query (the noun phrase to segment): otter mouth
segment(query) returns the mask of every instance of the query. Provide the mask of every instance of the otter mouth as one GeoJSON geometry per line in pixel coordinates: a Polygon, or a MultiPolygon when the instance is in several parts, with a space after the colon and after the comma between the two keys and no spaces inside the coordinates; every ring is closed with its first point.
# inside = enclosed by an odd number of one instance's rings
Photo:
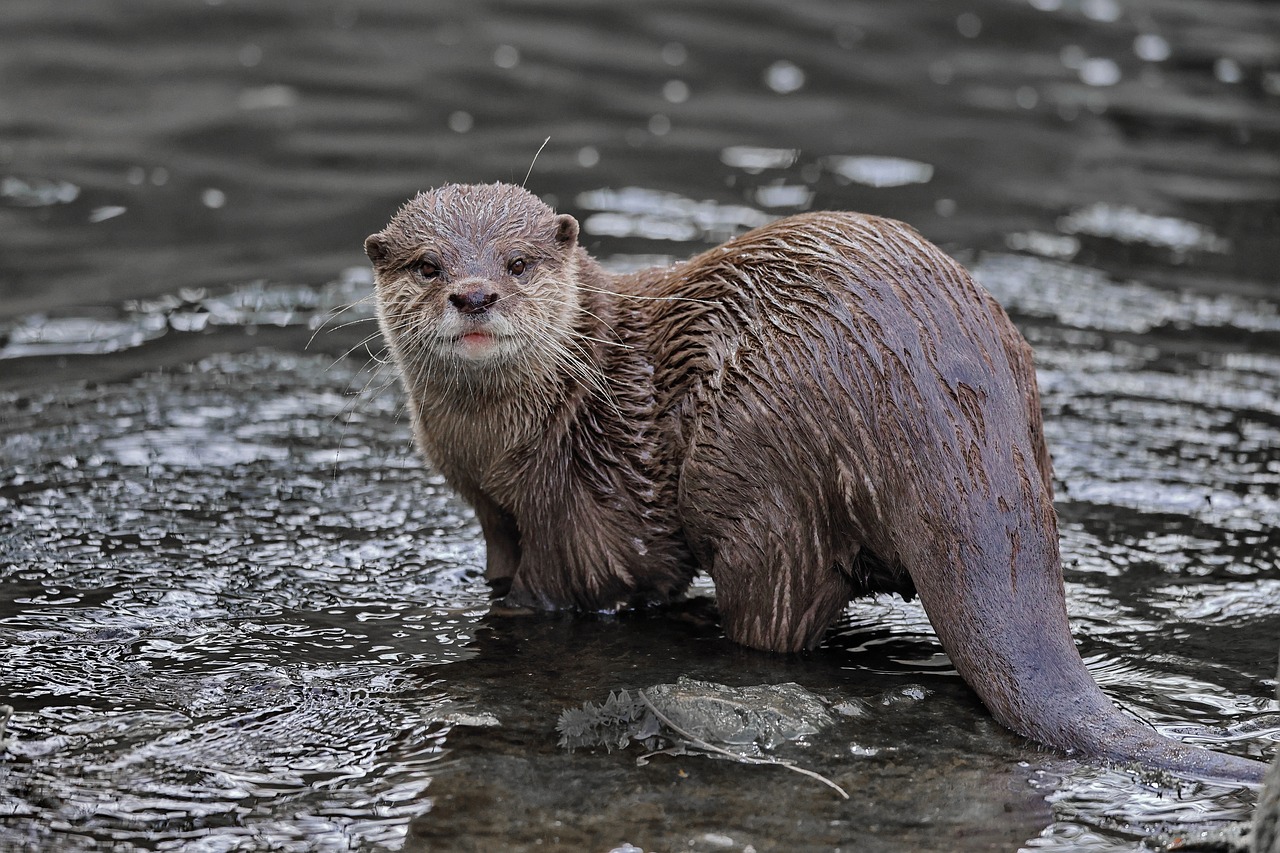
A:
{"type": "Polygon", "coordinates": [[[459,357],[469,360],[480,360],[490,358],[498,354],[502,347],[503,338],[489,330],[481,329],[470,329],[458,335],[454,340],[454,351],[459,357]]]}
{"type": "Polygon", "coordinates": [[[488,361],[509,353],[513,344],[511,324],[506,318],[487,312],[481,316],[446,315],[436,330],[438,345],[455,358],[465,362],[488,361]]]}

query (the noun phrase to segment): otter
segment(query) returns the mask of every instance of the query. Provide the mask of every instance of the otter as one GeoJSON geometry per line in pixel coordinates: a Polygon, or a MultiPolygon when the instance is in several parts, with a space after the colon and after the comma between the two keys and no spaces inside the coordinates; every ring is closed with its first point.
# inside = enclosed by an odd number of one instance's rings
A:
{"type": "Polygon", "coordinates": [[[948,657],[998,722],[1022,735],[1060,750],[1206,777],[1258,782],[1266,765],[1173,742],[1121,713],[1091,678],[1073,642],[1066,613],[1051,469],[1030,348],[1001,307],[960,265],[904,223],[856,213],[810,212],[775,221],[678,264],[621,275],[607,273],[578,242],[579,223],[518,186],[446,185],[411,199],[364,246],[374,268],[378,320],[405,387],[416,447],[474,509],[486,543],[486,575],[509,605],[548,609],[608,610],[671,601],[703,569],[713,578],[723,631],[734,641],[760,649],[789,653],[814,647],[852,598],[884,591],[919,597],[948,657]]]}

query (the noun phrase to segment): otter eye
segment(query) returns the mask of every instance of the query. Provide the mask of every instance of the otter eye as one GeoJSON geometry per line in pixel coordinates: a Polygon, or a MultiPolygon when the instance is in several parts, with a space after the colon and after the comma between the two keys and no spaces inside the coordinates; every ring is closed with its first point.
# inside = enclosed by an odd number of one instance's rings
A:
{"type": "Polygon", "coordinates": [[[516,258],[508,263],[508,271],[515,276],[520,276],[526,270],[527,264],[523,258],[516,258]]]}
{"type": "Polygon", "coordinates": [[[439,278],[441,274],[441,270],[436,264],[429,261],[420,261],[413,266],[412,270],[416,275],[425,280],[433,280],[439,278]]]}

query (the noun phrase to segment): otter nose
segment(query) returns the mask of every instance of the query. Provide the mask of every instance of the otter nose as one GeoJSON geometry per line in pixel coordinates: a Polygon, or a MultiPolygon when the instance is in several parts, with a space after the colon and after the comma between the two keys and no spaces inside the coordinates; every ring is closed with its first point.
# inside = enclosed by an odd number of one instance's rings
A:
{"type": "Polygon", "coordinates": [[[448,297],[449,302],[461,313],[467,315],[479,314],[484,312],[498,300],[498,293],[478,288],[462,293],[451,293],[448,297]]]}

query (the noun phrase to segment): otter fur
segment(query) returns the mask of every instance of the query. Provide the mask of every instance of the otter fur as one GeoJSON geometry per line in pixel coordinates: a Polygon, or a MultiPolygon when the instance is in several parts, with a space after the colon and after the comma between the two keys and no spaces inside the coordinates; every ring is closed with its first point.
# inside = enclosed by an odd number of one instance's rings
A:
{"type": "Polygon", "coordinates": [[[886,591],[919,596],[947,655],[997,720],[1022,735],[1056,748],[1203,776],[1258,781],[1265,765],[1172,742],[1120,713],[1091,678],[1074,645],[1067,620],[1051,474],[1030,348],[999,305],[960,265],[903,223],[854,213],[814,212],[781,219],[675,265],[616,276],[603,270],[578,243],[579,224],[515,185],[449,185],[416,196],[364,244],[375,270],[379,322],[405,386],[417,447],[475,510],[487,544],[487,575],[512,604],[538,608],[602,610],[671,600],[703,569],[713,578],[723,629],[730,638],[753,648],[788,652],[812,648],[853,597],[886,591]]]}

